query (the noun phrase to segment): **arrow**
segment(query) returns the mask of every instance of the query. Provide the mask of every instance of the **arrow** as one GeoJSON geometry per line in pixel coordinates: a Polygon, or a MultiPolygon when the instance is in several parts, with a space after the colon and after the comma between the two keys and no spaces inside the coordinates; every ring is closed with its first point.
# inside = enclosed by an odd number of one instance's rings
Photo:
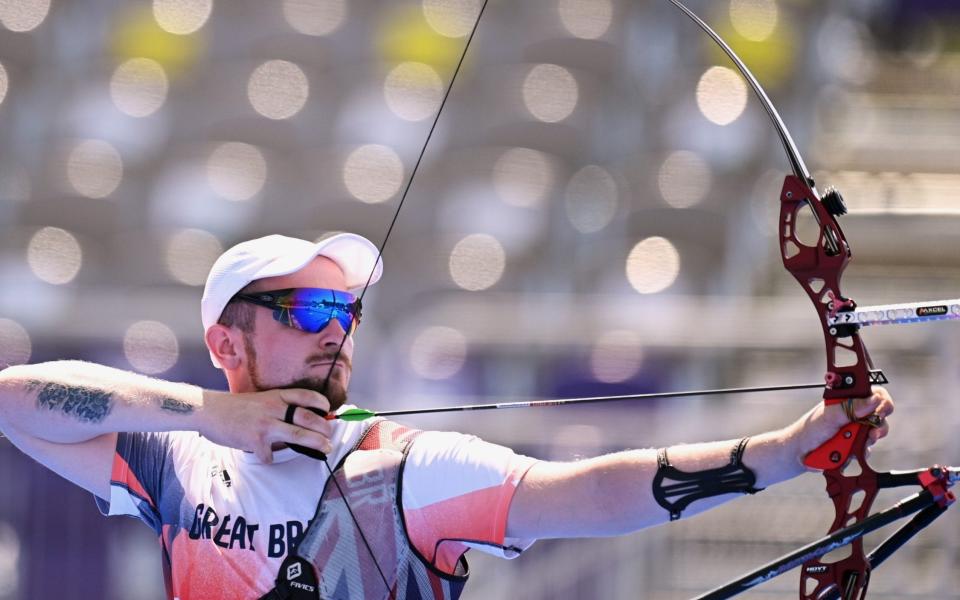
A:
{"type": "Polygon", "coordinates": [[[824,389],[825,383],[808,383],[776,386],[733,388],[672,392],[664,392],[624,395],[571,398],[453,406],[431,408],[384,411],[374,411],[358,408],[351,408],[340,413],[325,416],[328,420],[361,421],[375,417],[388,417],[408,415],[523,408],[529,408],[637,400],[718,395],[745,393],[753,393],[809,389],[824,389]]]}

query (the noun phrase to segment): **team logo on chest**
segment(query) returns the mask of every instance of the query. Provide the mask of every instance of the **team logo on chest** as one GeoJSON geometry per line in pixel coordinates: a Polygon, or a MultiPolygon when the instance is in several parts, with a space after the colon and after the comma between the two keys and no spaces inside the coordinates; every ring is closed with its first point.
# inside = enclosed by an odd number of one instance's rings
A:
{"type": "Polygon", "coordinates": [[[223,485],[228,488],[232,486],[232,480],[227,470],[220,465],[211,465],[209,473],[210,477],[218,477],[223,485]]]}

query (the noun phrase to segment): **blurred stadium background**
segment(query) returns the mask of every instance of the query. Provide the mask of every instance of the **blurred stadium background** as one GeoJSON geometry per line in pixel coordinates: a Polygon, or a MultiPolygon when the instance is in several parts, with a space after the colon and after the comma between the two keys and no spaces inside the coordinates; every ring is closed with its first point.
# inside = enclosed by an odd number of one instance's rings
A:
{"type": "MultiPolygon", "coordinates": [[[[385,254],[386,276],[370,293],[358,341],[352,402],[376,409],[820,380],[824,367],[821,334],[809,302],[780,265],[775,236],[779,188],[788,166],[766,114],[712,42],[665,0],[492,0],[385,254]]],[[[74,357],[216,388],[225,385],[203,349],[198,306],[206,271],[221,249],[247,238],[277,232],[315,239],[334,230],[356,231],[380,243],[480,3],[476,0],[0,0],[0,365],[74,357]]],[[[820,183],[839,186],[852,210],[843,222],[856,254],[844,290],[863,304],[960,297],[960,4],[947,1],[700,0],[690,5],[730,41],[766,87],[820,183]]],[[[703,516],[619,539],[540,542],[516,562],[473,555],[467,598],[688,598],[824,533],[833,515],[819,477],[811,475],[703,516]]],[[[100,518],[92,500],[0,440],[0,598],[163,598],[157,541],[135,521],[100,518]]],[[[816,393],[689,399],[617,406],[421,417],[410,424],[471,432],[539,457],[567,460],[618,449],[735,437],[784,424],[817,401],[816,393]]],[[[960,462],[956,392],[960,384],[960,332],[950,323],[865,331],[875,362],[887,371],[899,409],[893,433],[872,460],[884,469],[960,462]]],[[[948,515],[873,575],[872,598],[959,598],[958,517],[948,515]]],[[[752,598],[795,598],[795,572],[760,587],[752,598]]],[[[883,493],[879,507],[905,494],[883,493]]]]}

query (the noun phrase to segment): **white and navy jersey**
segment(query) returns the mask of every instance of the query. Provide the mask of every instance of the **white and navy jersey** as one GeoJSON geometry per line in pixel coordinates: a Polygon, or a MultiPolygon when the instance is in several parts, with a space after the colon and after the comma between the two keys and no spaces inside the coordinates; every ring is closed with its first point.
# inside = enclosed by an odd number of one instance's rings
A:
{"type": "MultiPolygon", "coordinates": [[[[112,472],[110,502],[97,501],[103,514],[135,516],[154,529],[160,540],[168,597],[183,600],[194,598],[228,599],[257,598],[273,586],[278,569],[291,546],[300,539],[314,515],[329,474],[323,463],[287,449],[274,452],[272,464],[262,464],[255,455],[215,444],[193,432],[119,433],[112,472]]],[[[509,506],[518,484],[536,460],[465,434],[420,431],[409,447],[404,463],[399,503],[407,538],[416,550],[437,572],[455,574],[460,558],[469,547],[512,559],[533,540],[510,540],[505,535],[509,506]]],[[[358,445],[369,423],[336,421],[331,435],[335,450],[328,460],[333,467],[358,445]]]]}

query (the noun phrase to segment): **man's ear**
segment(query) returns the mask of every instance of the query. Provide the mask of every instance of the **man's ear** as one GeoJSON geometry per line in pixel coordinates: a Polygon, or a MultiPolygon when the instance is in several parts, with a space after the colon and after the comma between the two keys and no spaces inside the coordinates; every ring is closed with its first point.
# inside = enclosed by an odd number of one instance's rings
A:
{"type": "Polygon", "coordinates": [[[205,342],[209,351],[215,356],[224,370],[232,370],[238,368],[245,359],[245,350],[241,340],[241,335],[239,331],[221,324],[215,324],[208,328],[205,334],[205,342]]]}

